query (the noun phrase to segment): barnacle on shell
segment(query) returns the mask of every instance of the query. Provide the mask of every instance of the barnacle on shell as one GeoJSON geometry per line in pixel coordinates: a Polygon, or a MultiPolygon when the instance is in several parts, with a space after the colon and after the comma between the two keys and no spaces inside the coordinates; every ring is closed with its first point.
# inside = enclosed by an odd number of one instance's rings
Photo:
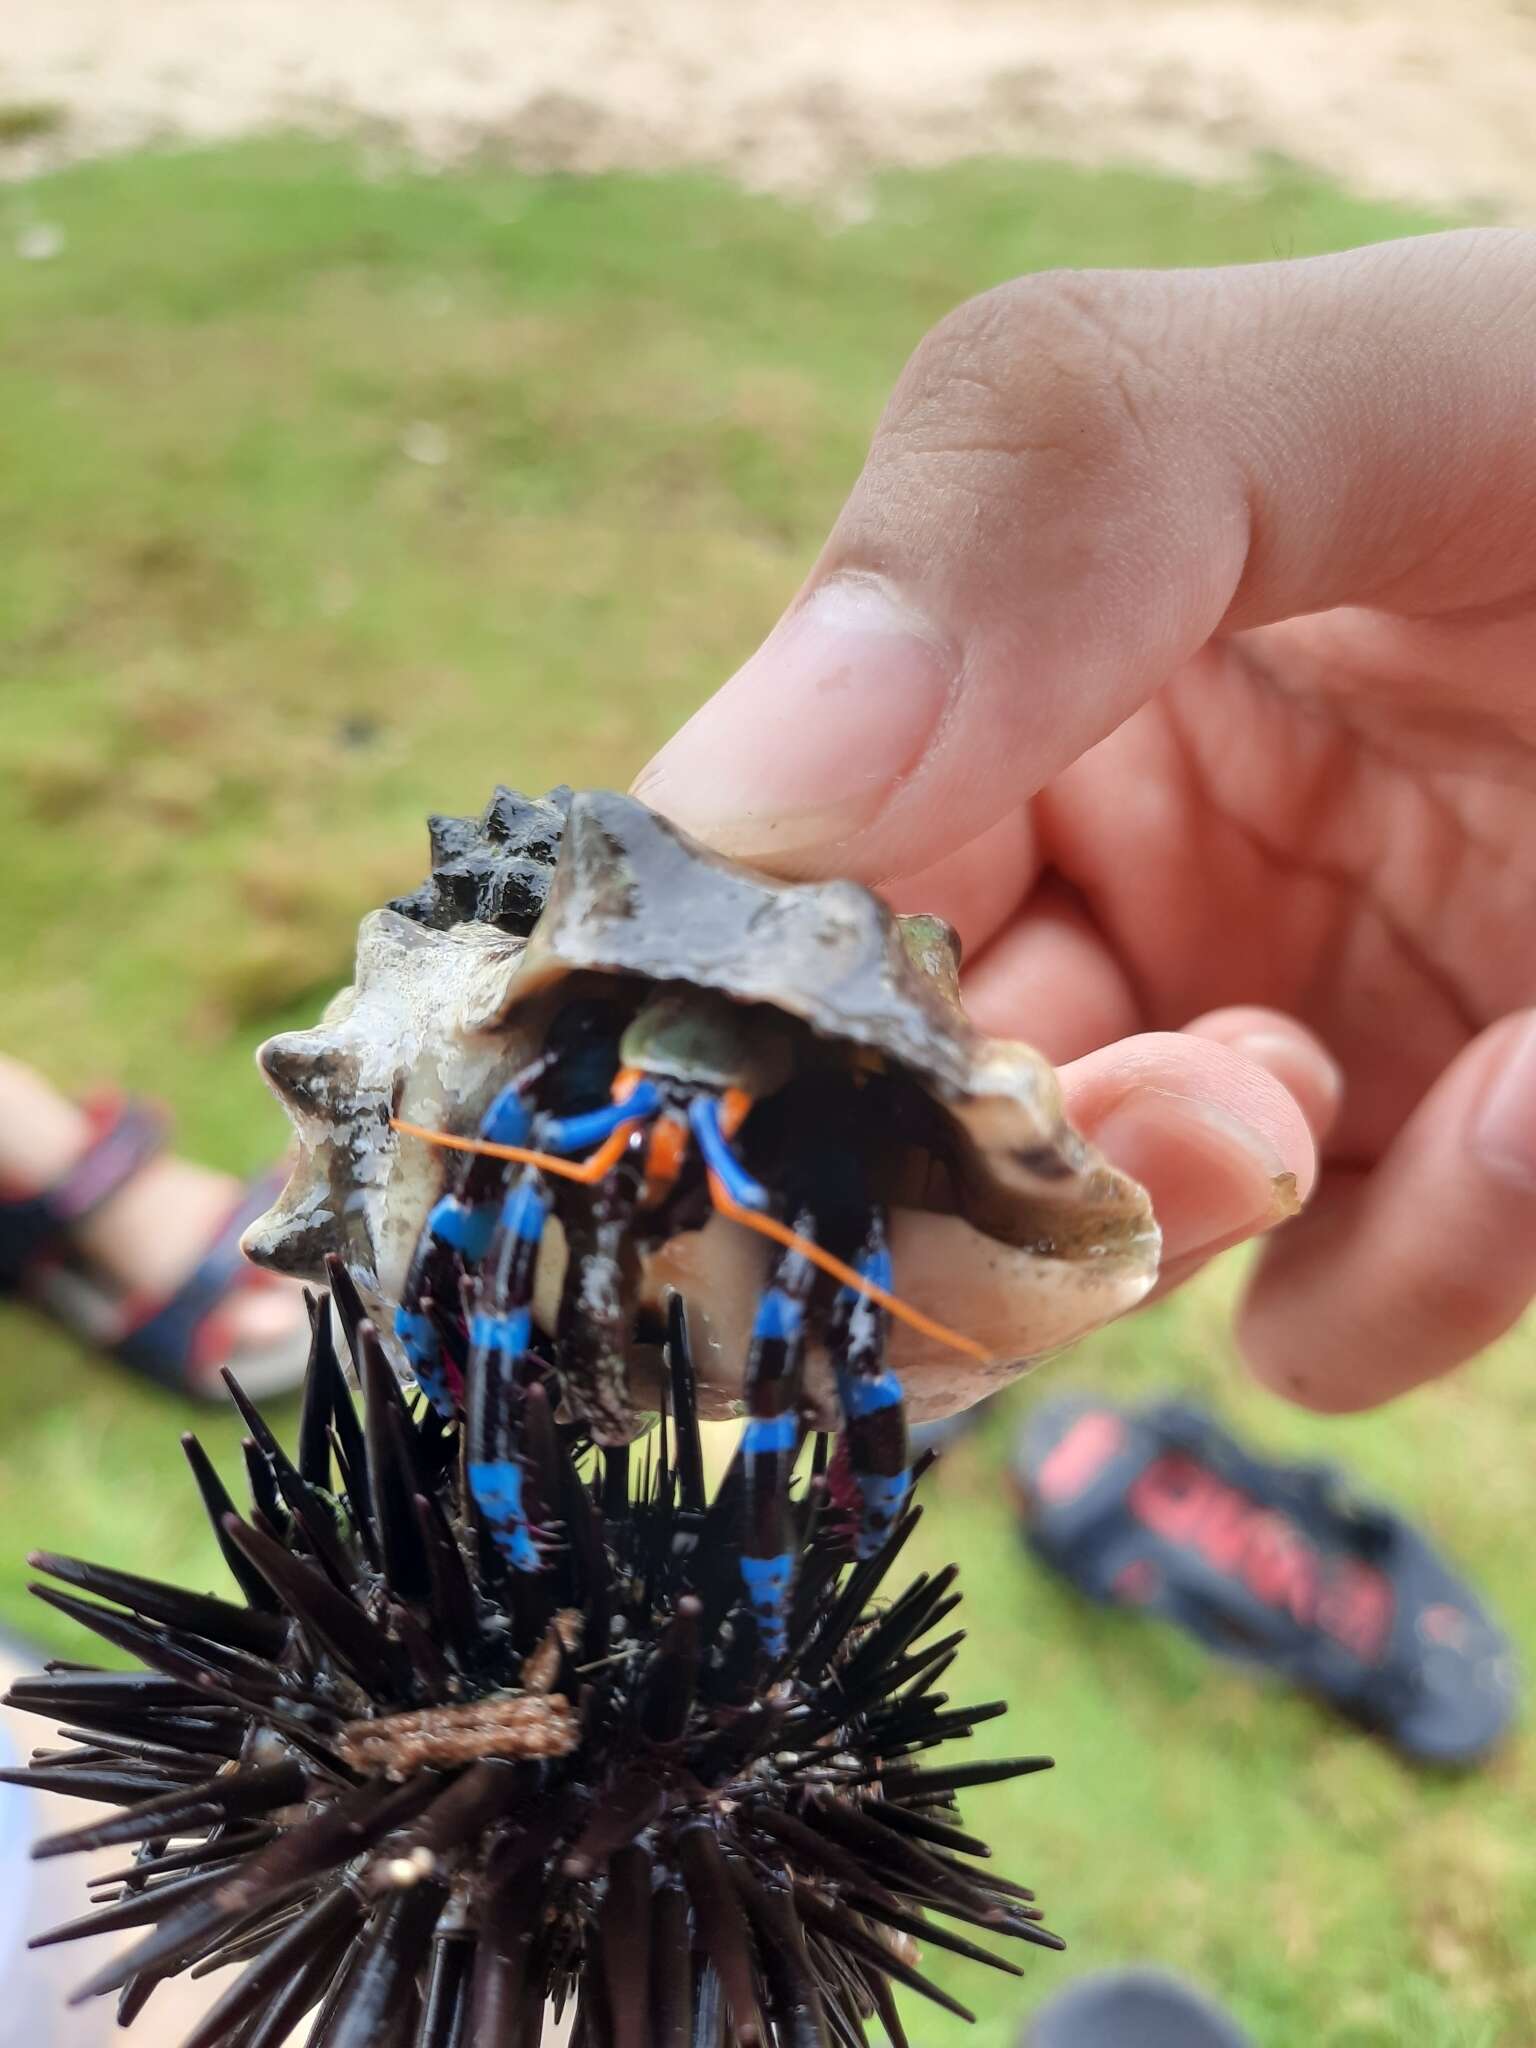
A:
{"type": "Polygon", "coordinates": [[[130,1930],[136,1938],[94,1973],[79,1995],[115,1993],[126,2025],[169,1975],[238,1963],[185,2048],[281,2048],[295,2027],[316,2048],[538,2048],[550,2010],[574,2009],[574,2048],[857,2048],[873,2018],[904,2048],[893,1985],[970,2014],[924,1973],[919,1953],[937,1949],[1018,1974],[997,1943],[1057,1948],[1028,1892],[979,1861],[988,1851],[961,1827],[956,1792],[1043,1768],[1048,1758],[950,1764],[930,1753],[1003,1709],[953,1706],[939,1687],[956,1654],[954,1568],[919,1576],[895,1599],[884,1590],[917,1514],[911,1509],[880,1556],[855,1565],[823,1438],[795,1510],[802,1565],[785,1656],[768,1663],[740,1598],[738,1468],[707,1498],[685,1318],[673,1303],[668,1351],[670,1415],[643,1458],[627,1448],[598,1454],[555,1424],[543,1384],[526,1389],[525,1469],[547,1543],[540,1572],[508,1575],[465,1511],[454,1427],[406,1401],[345,1274],[335,1269],[337,1303],[366,1399],[358,1416],[320,1307],[294,1459],[244,1398],[253,1502],[242,1516],[193,1439],[187,1453],[239,1600],[193,1592],[65,1557],[32,1559],[57,1584],[33,1590],[145,1667],[135,1673],[61,1664],[15,1685],[10,1702],[62,1724],[67,1742],[11,1776],[115,1809],[38,1847],[41,1855],[119,1847],[124,1865],[96,1881],[92,1911],[43,1938],[49,1943],[130,1930]]]}

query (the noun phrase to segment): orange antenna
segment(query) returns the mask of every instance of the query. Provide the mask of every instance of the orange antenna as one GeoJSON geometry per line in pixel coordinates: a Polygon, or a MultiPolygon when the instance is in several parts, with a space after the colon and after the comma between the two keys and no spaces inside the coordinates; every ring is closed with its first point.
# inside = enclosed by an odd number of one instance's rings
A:
{"type": "Polygon", "coordinates": [[[401,1135],[417,1138],[436,1147],[536,1166],[549,1174],[585,1185],[594,1185],[617,1163],[641,1120],[633,1118],[619,1125],[596,1151],[579,1163],[529,1148],[452,1135],[400,1119],[390,1119],[390,1128],[401,1135]]]}
{"type": "Polygon", "coordinates": [[[716,1174],[709,1173],[709,1186],[715,1208],[728,1218],[801,1255],[835,1279],[884,1307],[891,1315],[922,1334],[966,1356],[983,1361],[992,1356],[984,1346],[936,1321],[775,1219],[737,1204],[716,1174]]]}
{"type": "MultiPolygon", "coordinates": [[[[738,1204],[713,1172],[707,1175],[712,1201],[721,1215],[801,1255],[843,1285],[878,1303],[897,1319],[923,1335],[963,1355],[983,1362],[992,1355],[984,1346],[936,1321],[776,1219],[738,1204]]],[[[596,1151],[579,1164],[534,1149],[444,1133],[401,1119],[390,1119],[390,1128],[401,1135],[415,1138],[439,1148],[535,1166],[548,1173],[582,1185],[594,1185],[618,1162],[641,1119],[622,1123],[596,1151]]]]}

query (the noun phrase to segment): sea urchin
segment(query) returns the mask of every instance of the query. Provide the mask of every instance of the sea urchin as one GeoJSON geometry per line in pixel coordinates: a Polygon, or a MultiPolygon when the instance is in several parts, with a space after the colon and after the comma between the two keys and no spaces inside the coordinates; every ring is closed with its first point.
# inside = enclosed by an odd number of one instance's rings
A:
{"type": "Polygon", "coordinates": [[[142,1936],[81,1987],[80,1998],[117,1991],[124,2025],[168,1975],[243,1963],[185,2048],[278,2048],[307,2017],[310,2048],[537,2048],[547,2011],[572,2007],[579,2048],[861,2045],[871,2018],[902,2048],[893,1983],[971,2016],[917,1967],[919,1942],[1018,1973],[948,1922],[1055,1949],[1028,1892],[980,1867],[987,1848],[958,1826],[956,1791],[1045,1767],[1046,1758],[935,1766],[925,1753],[1003,1711],[1000,1704],[951,1708],[939,1687],[961,1635],[937,1632],[958,1603],[953,1568],[918,1577],[894,1600],[880,1591],[917,1517],[911,1509],[878,1557],[854,1562],[849,1487],[821,1437],[794,1508],[801,1561],[786,1655],[769,1660],[740,1594],[738,1468],[707,1498],[685,1317],[674,1299],[669,1329],[670,1412],[644,1450],[595,1451],[557,1420],[549,1386],[526,1389],[524,1478],[543,1557],[537,1573],[511,1573],[464,1515],[457,1430],[404,1396],[349,1281],[333,1266],[332,1287],[365,1401],[359,1418],[320,1301],[294,1461],[239,1391],[253,1504],[242,1518],[194,1438],[186,1451],[242,1604],[56,1556],[32,1561],[62,1586],[33,1590],[148,1669],[122,1673],[59,1663],[14,1687],[13,1704],[59,1720],[73,1748],[37,1754],[22,1781],[118,1807],[116,1815],[40,1843],[39,1856],[122,1846],[132,1863],[96,1881],[96,1909],[42,1940],[144,1928],[142,1936]]]}

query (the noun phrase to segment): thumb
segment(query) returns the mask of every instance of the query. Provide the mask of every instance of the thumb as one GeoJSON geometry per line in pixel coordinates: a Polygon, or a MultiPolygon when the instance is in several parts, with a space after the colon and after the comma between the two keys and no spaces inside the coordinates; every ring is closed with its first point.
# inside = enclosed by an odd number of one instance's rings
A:
{"type": "Polygon", "coordinates": [[[1526,343],[1536,305],[1536,234],[1483,231],[1435,236],[1317,259],[1205,272],[1051,274],[1008,284],[958,309],[921,343],[892,396],[858,483],[804,589],[762,648],[660,753],[635,785],[647,801],[722,849],[795,873],[846,872],[877,883],[930,863],[984,831],[1122,721],[1216,633],[1346,603],[1400,606],[1421,615],[1494,604],[1536,583],[1536,356],[1526,343]]]}

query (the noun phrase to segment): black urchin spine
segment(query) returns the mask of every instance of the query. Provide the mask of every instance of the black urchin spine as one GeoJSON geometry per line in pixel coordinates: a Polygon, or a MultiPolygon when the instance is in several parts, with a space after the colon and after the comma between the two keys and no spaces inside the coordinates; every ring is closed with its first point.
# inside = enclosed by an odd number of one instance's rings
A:
{"type": "Polygon", "coordinates": [[[802,1565],[785,1655],[768,1658],[740,1594],[738,1466],[707,1500],[685,1317],[674,1302],[669,1322],[670,1414],[641,1451],[594,1452],[556,1422],[544,1384],[527,1387],[522,1431],[528,1484],[554,1537],[538,1574],[513,1573],[477,1539],[465,1514],[456,1428],[408,1402],[345,1274],[335,1270],[334,1300],[365,1398],[360,1419],[318,1302],[295,1461],[232,1382],[245,1423],[253,1505],[243,1518],[194,1439],[186,1448],[216,1539],[245,1604],[54,1555],[36,1555],[37,1595],[146,1667],[130,1673],[59,1664],[14,1686],[11,1703],[58,1720],[69,1749],[38,1752],[19,1780],[115,1807],[114,1814],[40,1843],[42,1857],[121,1845],[134,1860],[94,1881],[95,1910],[41,1939],[146,1930],[81,1987],[80,1999],[116,1991],[125,2024],[167,1975],[242,1963],[185,2048],[277,2048],[308,2015],[310,2048],[538,2048],[546,2010],[573,2006],[576,2048],[859,2048],[872,2018],[903,2048],[893,1984],[972,2016],[918,1967],[920,1943],[1016,1975],[1017,1965],[946,1923],[1056,1949],[1029,1892],[977,1866],[987,1847],[959,1826],[956,1792],[1047,1767],[1048,1758],[933,1766],[926,1754],[1003,1711],[1001,1702],[954,1708],[939,1689],[961,1636],[934,1634],[958,1604],[954,1568],[919,1576],[896,1600],[878,1598],[920,1512],[910,1508],[879,1555],[854,1562],[852,1523],[828,1493],[824,1441],[793,1508],[802,1565]]]}

